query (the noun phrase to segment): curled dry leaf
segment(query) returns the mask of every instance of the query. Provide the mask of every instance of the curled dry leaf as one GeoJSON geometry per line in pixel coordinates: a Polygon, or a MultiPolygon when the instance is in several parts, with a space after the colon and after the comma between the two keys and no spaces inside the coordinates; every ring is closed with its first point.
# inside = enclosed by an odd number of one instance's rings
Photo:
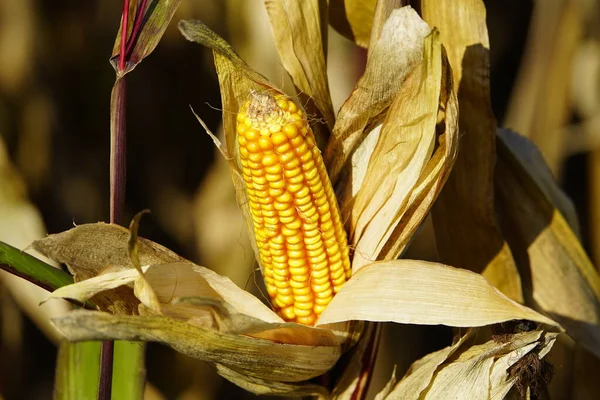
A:
{"type": "Polygon", "coordinates": [[[553,344],[557,334],[535,330],[530,332],[507,335],[500,340],[494,337],[485,343],[478,345],[472,345],[473,332],[470,331],[451,346],[430,354],[413,364],[407,374],[398,384],[386,399],[435,399],[442,398],[503,399],[519,378],[510,368],[514,365],[529,361],[528,354],[535,353],[534,358],[541,359],[553,344]]]}
{"type": "Polygon", "coordinates": [[[353,177],[353,165],[362,166],[357,162],[348,163],[351,156],[377,126],[383,122],[386,113],[395,98],[402,83],[423,57],[423,40],[430,33],[430,29],[411,7],[394,10],[384,25],[380,38],[370,50],[365,71],[352,93],[340,109],[330,141],[323,156],[332,182],[335,188],[344,183],[348,185],[353,177]]]}
{"type": "Polygon", "coordinates": [[[444,44],[453,73],[460,111],[459,128],[461,135],[461,148],[453,170],[433,209],[433,219],[440,262],[481,273],[485,278],[509,297],[519,302],[523,300],[520,278],[509,248],[503,238],[495,221],[493,198],[493,172],[495,157],[495,143],[496,121],[491,108],[489,80],[489,43],[486,22],[486,10],[482,0],[442,0],[438,1],[424,0],[422,6],[424,20],[440,30],[441,40],[444,44]]]}
{"type": "Polygon", "coordinates": [[[341,353],[340,346],[307,346],[291,344],[280,344],[267,340],[252,338],[236,334],[223,334],[212,329],[196,326],[170,318],[154,316],[117,316],[102,312],[84,311],[74,311],[65,316],[53,320],[56,326],[67,339],[73,341],[92,340],[108,340],[153,341],[163,343],[186,355],[214,363],[223,364],[240,373],[268,380],[291,382],[306,380],[324,373],[334,365],[341,353]]]}
{"type": "Polygon", "coordinates": [[[401,86],[383,124],[376,144],[369,158],[357,158],[352,161],[360,165],[369,165],[354,199],[346,202],[352,206],[349,223],[350,239],[355,249],[353,264],[353,273],[374,260],[391,259],[398,257],[411,236],[425,217],[452,167],[457,150],[457,111],[450,73],[437,32],[433,31],[425,40],[422,62],[411,72],[401,86]],[[439,112],[443,113],[440,133],[436,135],[436,127],[440,119],[439,112]]]}
{"type": "Polygon", "coordinates": [[[280,58],[298,91],[300,99],[305,106],[309,114],[317,113],[315,117],[316,123],[311,124],[315,134],[321,133],[322,139],[327,139],[328,135],[322,133],[332,129],[335,120],[327,76],[326,58],[327,44],[327,3],[320,0],[308,0],[300,2],[292,0],[266,0],[265,3],[270,20],[280,58]],[[325,126],[322,130],[323,123],[318,122],[322,117],[326,121],[325,126]]]}
{"type": "MultiPolygon", "coordinates": [[[[552,202],[555,196],[550,195],[556,191],[540,185],[549,183],[537,168],[529,169],[511,146],[511,141],[498,140],[498,160],[496,170],[496,190],[503,229],[514,253],[521,271],[528,296],[528,303],[555,319],[565,327],[570,336],[594,354],[600,357],[600,277],[565,218],[552,202]]],[[[564,203],[557,204],[564,209],[564,203]]]]}

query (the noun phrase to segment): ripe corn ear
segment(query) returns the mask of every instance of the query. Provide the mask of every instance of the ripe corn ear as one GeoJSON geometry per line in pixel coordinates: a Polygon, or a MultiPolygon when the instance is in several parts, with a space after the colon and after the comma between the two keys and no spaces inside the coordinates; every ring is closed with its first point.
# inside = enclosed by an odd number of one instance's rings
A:
{"type": "Polygon", "coordinates": [[[346,233],[341,222],[338,204],[312,131],[301,109],[285,95],[253,94],[241,108],[237,116],[237,137],[240,163],[244,180],[266,287],[273,307],[284,320],[313,325],[326,306],[350,276],[351,271],[346,233]]]}

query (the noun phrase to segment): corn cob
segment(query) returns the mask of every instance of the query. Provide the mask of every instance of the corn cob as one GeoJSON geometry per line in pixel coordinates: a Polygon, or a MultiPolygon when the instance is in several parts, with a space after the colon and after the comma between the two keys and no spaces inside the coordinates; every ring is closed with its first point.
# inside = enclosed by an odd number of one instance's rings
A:
{"type": "Polygon", "coordinates": [[[300,108],[291,100],[283,95],[259,94],[253,93],[249,101],[242,106],[237,116],[237,137],[239,148],[239,159],[244,180],[266,287],[274,309],[284,320],[313,325],[326,306],[350,276],[351,272],[346,234],[340,219],[340,213],[335,195],[312,131],[300,108]]]}

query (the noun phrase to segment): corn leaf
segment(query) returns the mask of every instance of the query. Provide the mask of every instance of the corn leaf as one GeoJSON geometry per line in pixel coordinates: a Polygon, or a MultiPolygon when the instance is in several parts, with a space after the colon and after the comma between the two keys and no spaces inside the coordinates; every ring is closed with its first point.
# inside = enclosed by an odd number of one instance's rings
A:
{"type": "MultiPolygon", "coordinates": [[[[264,0],[274,33],[276,46],[281,60],[297,89],[302,104],[306,104],[307,112],[311,114],[318,110],[315,120],[324,118],[329,129],[324,130],[331,130],[335,120],[327,76],[326,56],[327,48],[327,2],[320,0],[308,0],[300,2],[289,0],[264,0]]],[[[317,123],[313,125],[314,132],[323,132],[322,124],[317,123]]]]}
{"type": "Polygon", "coordinates": [[[475,327],[493,324],[514,319],[525,319],[557,327],[555,322],[531,309],[512,301],[492,286],[480,275],[467,270],[454,268],[440,264],[411,260],[395,260],[374,263],[362,269],[348,281],[331,302],[318,320],[317,326],[348,320],[360,320],[378,322],[392,322],[410,324],[435,325],[439,324],[460,327],[475,327]]]}
{"type": "Polygon", "coordinates": [[[370,50],[365,71],[352,93],[340,109],[335,127],[325,152],[324,157],[332,184],[336,187],[342,182],[352,182],[354,172],[349,161],[358,148],[378,125],[382,123],[388,110],[396,96],[401,85],[408,75],[422,59],[423,51],[423,40],[431,31],[411,7],[404,8],[393,11],[383,28],[379,40],[370,50]]]}
{"type": "Polygon", "coordinates": [[[453,345],[434,353],[428,355],[422,359],[415,362],[407,374],[386,399],[395,399],[480,398],[503,399],[515,383],[516,377],[511,375],[509,368],[518,363],[526,363],[530,361],[526,356],[535,350],[537,359],[543,358],[554,342],[556,334],[536,330],[529,332],[509,335],[501,340],[494,338],[481,345],[472,345],[466,340],[470,334],[465,335],[453,345]],[[460,385],[455,384],[459,381],[460,385]]]}
{"type": "Polygon", "coordinates": [[[528,170],[517,155],[500,139],[498,145],[498,160],[496,168],[496,188],[503,229],[518,262],[528,294],[528,303],[547,314],[564,326],[568,333],[577,342],[600,357],[600,278],[574,233],[563,216],[555,207],[545,191],[538,186],[540,179],[534,177],[536,170],[528,170]]]}
{"type": "Polygon", "coordinates": [[[244,375],[221,364],[217,364],[217,371],[221,376],[250,392],[259,395],[282,396],[299,397],[310,396],[319,400],[329,399],[328,390],[324,387],[319,385],[308,383],[295,384],[284,382],[271,381],[244,375]]]}
{"type": "Polygon", "coordinates": [[[142,13],[140,30],[134,40],[136,41],[129,45],[130,51],[126,58],[128,62],[124,71],[119,71],[118,64],[120,52],[121,37],[122,33],[120,28],[114,43],[111,59],[111,63],[116,71],[123,75],[131,71],[146,57],[155,49],[179,5],[182,0],[161,0],[146,2],[139,0],[132,0],[129,4],[129,8],[127,29],[128,29],[127,35],[128,45],[132,40],[132,35],[135,23],[134,20],[138,13],[142,13]],[[146,3],[146,9],[142,11],[141,7],[142,3],[146,3]]]}
{"type": "Polygon", "coordinates": [[[117,316],[102,312],[82,311],[73,311],[67,315],[53,320],[54,324],[69,341],[98,340],[118,340],[153,341],[165,344],[186,355],[213,363],[222,364],[240,373],[268,380],[298,382],[320,375],[330,369],[338,359],[341,351],[339,346],[307,346],[291,344],[279,344],[272,341],[222,333],[169,318],[154,316],[117,316]]]}
{"type": "Polygon", "coordinates": [[[360,187],[353,201],[342,197],[342,210],[346,211],[345,205],[350,204],[352,208],[349,222],[350,240],[355,249],[353,261],[353,272],[375,260],[392,259],[397,257],[428,212],[452,166],[457,153],[457,115],[456,100],[453,93],[450,71],[444,57],[438,35],[435,31],[425,39],[423,61],[408,76],[400,88],[383,124],[377,142],[369,160],[363,152],[363,158],[355,161],[358,165],[369,164],[362,182],[357,182],[360,187]],[[438,138],[435,128],[438,124],[440,105],[443,111],[444,127],[438,138]]]}
{"type": "Polygon", "coordinates": [[[347,38],[353,41],[358,45],[362,47],[369,47],[369,39],[371,35],[371,30],[376,7],[378,0],[329,0],[329,19],[332,26],[340,33],[347,38]]]}
{"type": "Polygon", "coordinates": [[[523,301],[520,279],[511,253],[494,220],[493,187],[493,170],[495,155],[495,139],[496,121],[491,109],[489,82],[489,43],[486,22],[485,6],[482,0],[446,0],[438,1],[426,0],[421,3],[425,22],[440,29],[441,40],[445,46],[453,73],[460,111],[459,130],[462,134],[461,147],[455,166],[433,209],[433,217],[440,262],[480,273],[490,282],[515,301],[523,301]]]}

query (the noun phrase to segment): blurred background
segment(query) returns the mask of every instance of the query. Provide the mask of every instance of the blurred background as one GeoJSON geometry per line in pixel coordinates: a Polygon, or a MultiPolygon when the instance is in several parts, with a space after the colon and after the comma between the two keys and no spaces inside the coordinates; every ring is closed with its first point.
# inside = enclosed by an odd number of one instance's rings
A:
{"type": "MultiPolygon", "coordinates": [[[[101,0],[0,0],[0,240],[22,248],[43,235],[66,230],[77,224],[109,220],[109,98],[115,75],[108,61],[120,21],[122,2],[101,0]]],[[[262,0],[184,0],[157,49],[128,76],[127,111],[127,179],[126,220],[146,207],[153,213],[142,221],[140,234],[166,246],[185,257],[231,277],[238,285],[253,290],[253,258],[235,201],[228,169],[190,110],[190,104],[213,132],[220,131],[220,97],[210,51],[185,41],[175,27],[179,19],[200,19],[230,42],[249,64],[290,93],[293,88],[278,59],[262,0]]],[[[487,0],[488,24],[491,46],[491,78],[492,104],[499,124],[528,136],[540,147],[558,181],[573,200],[579,213],[582,241],[596,264],[600,261],[600,2],[596,0],[487,0]]],[[[48,315],[62,312],[66,306],[59,302],[37,307],[42,294],[27,284],[0,274],[0,399],[51,399],[58,337],[47,322],[48,315]]],[[[251,396],[218,378],[211,366],[186,358],[162,346],[150,344],[147,352],[148,398],[212,399],[251,396]]],[[[367,52],[330,30],[328,64],[334,107],[338,109],[362,72],[367,52]]],[[[452,335],[448,329],[429,328],[425,334],[442,338],[439,347],[452,335]]],[[[403,327],[402,334],[416,339],[423,334],[419,327],[403,327]]],[[[413,360],[432,349],[415,346],[406,357],[413,360]]],[[[383,340],[393,343],[394,334],[388,332],[383,340]]],[[[400,376],[408,365],[398,365],[400,376]]]]}

